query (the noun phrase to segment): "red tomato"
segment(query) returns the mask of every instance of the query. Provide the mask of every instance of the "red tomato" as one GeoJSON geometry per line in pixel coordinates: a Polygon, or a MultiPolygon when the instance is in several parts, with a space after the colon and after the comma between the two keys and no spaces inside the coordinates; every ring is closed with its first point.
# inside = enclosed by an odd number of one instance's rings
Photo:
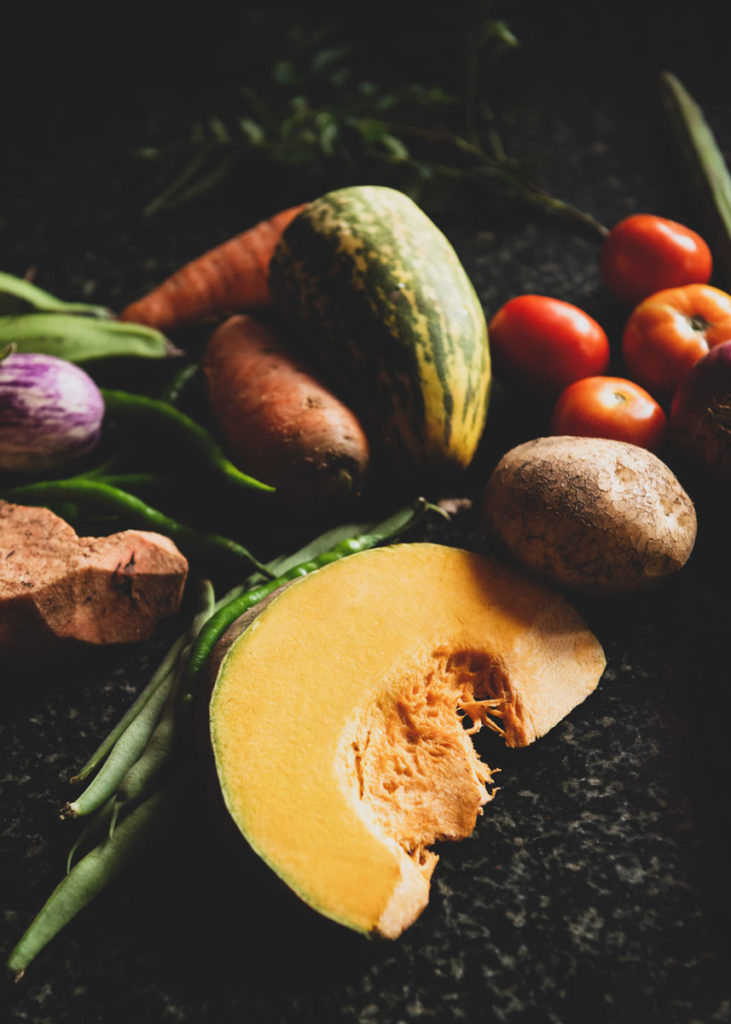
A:
{"type": "Polygon", "coordinates": [[[622,339],[622,351],[629,375],[647,389],[660,402],[669,402],[680,382],[698,359],[718,344],[731,339],[731,295],[709,285],[692,284],[682,287],[662,290],[645,299],[631,314],[625,326],[622,339]]]}
{"type": "Polygon", "coordinates": [[[708,245],[697,233],[677,222],[649,214],[636,214],[623,219],[610,232],[603,244],[600,255],[600,266],[605,283],[614,297],[629,306],[634,306],[651,294],[663,289],[694,283],[708,283],[712,272],[712,257],[708,245]]]}
{"type": "Polygon", "coordinates": [[[607,438],[632,443],[656,452],[663,446],[667,430],[667,417],[664,411],[648,392],[632,381],[616,377],[594,376],[581,379],[568,386],[559,397],[551,415],[550,428],[551,434],[607,438]]]}
{"type": "Polygon", "coordinates": [[[564,301],[542,295],[524,294],[511,299],[496,312],[489,324],[490,347],[495,361],[496,373],[507,381],[519,385],[536,394],[553,398],[571,382],[580,378],[605,372],[609,362],[610,350],[606,333],[596,321],[578,307],[564,301]]]}

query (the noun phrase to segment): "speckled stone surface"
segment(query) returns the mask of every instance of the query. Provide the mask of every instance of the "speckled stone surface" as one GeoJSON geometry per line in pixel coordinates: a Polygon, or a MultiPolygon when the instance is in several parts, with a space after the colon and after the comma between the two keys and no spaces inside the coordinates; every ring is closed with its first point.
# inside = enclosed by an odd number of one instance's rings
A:
{"type": "MultiPolygon", "coordinates": [[[[199,793],[192,791],[185,814],[140,868],[94,904],[43,953],[22,983],[1,988],[0,1019],[13,1024],[240,1024],[399,1024],[452,1021],[531,1024],[723,1024],[731,1019],[731,885],[727,868],[729,674],[727,651],[729,549],[712,513],[703,509],[697,549],[684,573],[655,593],[618,600],[574,600],[606,648],[608,667],[597,691],[543,739],[526,750],[506,750],[495,736],[477,737],[481,755],[499,773],[499,791],[467,841],[441,848],[430,904],[419,920],[396,943],[366,941],[305,909],[239,844],[221,836],[199,793]]],[[[731,110],[713,60],[719,45],[712,26],[688,14],[677,24],[619,7],[593,30],[576,4],[551,13],[518,3],[514,13],[525,50],[511,98],[533,114],[517,119],[505,142],[514,153],[541,156],[541,183],[610,224],[629,212],[646,210],[688,220],[694,216],[667,152],[651,87],[653,71],[670,61],[701,100],[731,158],[731,110]]],[[[129,152],[136,119],[147,103],[143,83],[123,97],[117,88],[77,109],[72,131],[22,132],[4,159],[0,211],[0,267],[18,273],[33,265],[48,289],[119,306],[183,260],[230,233],[231,209],[204,203],[154,223],[139,219],[140,171],[129,152]],[[115,100],[115,122],[99,118],[101,101],[115,100]]],[[[66,781],[133,698],[175,630],[141,650],[120,651],[37,680],[0,673],[0,871],[3,957],[61,874],[70,834],[56,813],[69,794],[66,781]]],[[[447,226],[489,314],[514,293],[534,290],[574,301],[603,320],[616,342],[621,316],[601,290],[594,239],[518,209],[488,220],[477,211],[447,226]]],[[[473,497],[489,460],[534,428],[524,409],[498,390],[493,416],[500,429],[489,441],[461,497],[473,497]]],[[[469,505],[450,524],[434,523],[422,534],[434,540],[485,548],[469,505]]],[[[267,197],[258,210],[250,197],[234,208],[237,221],[269,212],[267,197]]],[[[175,92],[154,92],[158,104],[175,92]]]]}

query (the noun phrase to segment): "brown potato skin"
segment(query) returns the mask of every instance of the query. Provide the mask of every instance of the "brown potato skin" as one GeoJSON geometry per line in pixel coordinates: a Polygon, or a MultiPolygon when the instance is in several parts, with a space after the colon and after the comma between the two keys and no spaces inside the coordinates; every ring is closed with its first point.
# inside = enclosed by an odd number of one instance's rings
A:
{"type": "Polygon", "coordinates": [[[336,504],[358,496],[364,488],[370,461],[370,445],[358,418],[295,357],[278,330],[270,324],[247,315],[235,315],[223,322],[209,339],[201,363],[209,404],[230,457],[246,472],[276,487],[279,500],[287,504],[336,504]]]}
{"type": "Polygon", "coordinates": [[[557,585],[589,594],[608,595],[632,592],[654,586],[680,570],[691,555],[698,526],[694,505],[669,467],[652,453],[635,445],[602,439],[556,436],[527,441],[506,453],[492,472],[480,500],[479,513],[482,524],[518,564],[557,585]]]}

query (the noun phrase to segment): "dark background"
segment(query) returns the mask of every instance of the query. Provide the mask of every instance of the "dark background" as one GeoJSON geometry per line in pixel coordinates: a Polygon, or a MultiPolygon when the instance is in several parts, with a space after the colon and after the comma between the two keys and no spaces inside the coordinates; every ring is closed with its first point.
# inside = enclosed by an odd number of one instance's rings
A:
{"type": "MultiPolygon", "coordinates": [[[[525,751],[507,751],[487,737],[480,750],[501,773],[501,791],[468,841],[441,850],[430,905],[416,924],[396,943],[368,942],[298,907],[240,847],[223,842],[196,792],[165,844],[133,875],[100,899],[41,955],[21,983],[2,988],[11,1022],[303,1022],[495,1021],[684,1024],[730,1020],[727,846],[728,550],[712,503],[703,499],[698,547],[685,571],[655,594],[618,601],[576,601],[606,648],[609,668],[596,694],[540,742],[525,751]]],[[[69,299],[81,296],[120,308],[184,261],[289,202],[307,199],[316,183],[301,169],[260,176],[253,172],[190,205],[145,218],[140,214],[150,189],[149,168],[134,154],[210,102],[223,103],[243,76],[256,83],[263,57],[243,35],[252,8],[233,16],[208,8],[188,17],[121,10],[103,21],[27,10],[8,16],[4,28],[2,155],[0,159],[0,268],[20,275],[34,267],[37,283],[69,299]]],[[[533,163],[539,184],[610,225],[630,212],[657,212],[704,230],[674,159],[657,99],[657,73],[675,71],[705,110],[727,156],[731,158],[731,111],[724,35],[709,3],[669,13],[659,6],[512,3],[488,8],[506,19],[522,45],[489,84],[508,152],[533,163]]],[[[35,680],[3,671],[0,734],[2,953],[6,954],[62,872],[69,832],[55,820],[69,777],[124,709],[170,637],[35,680]]],[[[595,236],[513,201],[460,202],[433,210],[463,258],[489,315],[514,294],[534,290],[575,302],[603,321],[616,348],[622,317],[601,289],[595,236]]],[[[297,21],[350,36],[354,59],[397,81],[407,64],[459,84],[462,68],[448,65],[478,6],[453,4],[431,14],[418,5],[374,5],[354,12],[310,4],[297,21]],[[444,39],[443,48],[422,49],[435,36],[444,39]]],[[[475,494],[492,455],[534,426],[520,406],[509,407],[463,494],[475,494]]],[[[468,513],[425,534],[448,543],[484,544],[468,513]]]]}

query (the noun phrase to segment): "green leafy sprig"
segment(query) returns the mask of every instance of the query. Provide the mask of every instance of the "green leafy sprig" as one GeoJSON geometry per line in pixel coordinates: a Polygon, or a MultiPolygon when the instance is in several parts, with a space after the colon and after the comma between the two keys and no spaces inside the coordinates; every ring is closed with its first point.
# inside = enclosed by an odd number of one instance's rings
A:
{"type": "Polygon", "coordinates": [[[274,169],[295,174],[314,194],[358,179],[397,187],[429,207],[455,203],[455,196],[500,196],[527,203],[570,220],[602,236],[607,230],[591,215],[537,187],[531,179],[529,169],[506,153],[489,95],[491,85],[505,56],[520,45],[505,21],[487,16],[485,4],[477,4],[472,20],[448,38],[438,37],[436,27],[425,26],[410,39],[411,48],[399,62],[386,61],[386,71],[375,70],[355,43],[341,39],[337,29],[290,28],[272,61],[266,62],[267,44],[260,40],[259,61],[248,67],[248,81],[238,81],[221,96],[209,96],[185,125],[179,126],[174,138],[140,149],[140,155],[158,168],[153,195],[144,212],[151,214],[195,200],[238,176],[242,182],[265,178],[274,169]],[[426,82],[422,74],[427,67],[434,77],[426,82]],[[425,60],[425,54],[441,55],[436,60],[425,60]]]}

